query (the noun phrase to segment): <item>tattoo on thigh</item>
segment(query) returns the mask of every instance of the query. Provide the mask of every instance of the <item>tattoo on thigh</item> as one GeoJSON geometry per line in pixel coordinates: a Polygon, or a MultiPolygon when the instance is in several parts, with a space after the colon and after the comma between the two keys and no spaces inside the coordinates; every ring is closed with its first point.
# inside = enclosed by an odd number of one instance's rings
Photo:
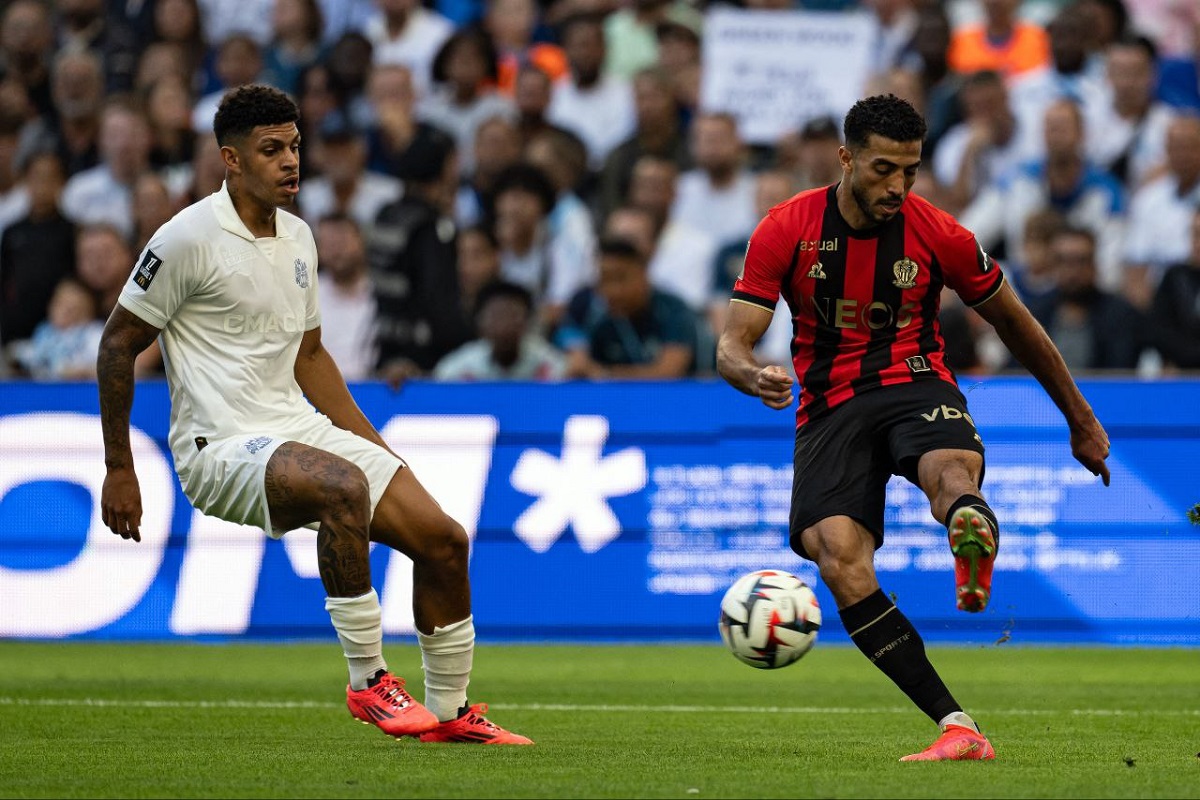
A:
{"type": "Polygon", "coordinates": [[[370,590],[370,573],[368,539],[369,512],[363,501],[363,492],[359,490],[363,476],[351,463],[324,451],[289,442],[278,448],[267,465],[265,488],[273,519],[299,524],[316,519],[321,522],[317,543],[319,573],[329,596],[357,596],[370,590]]]}

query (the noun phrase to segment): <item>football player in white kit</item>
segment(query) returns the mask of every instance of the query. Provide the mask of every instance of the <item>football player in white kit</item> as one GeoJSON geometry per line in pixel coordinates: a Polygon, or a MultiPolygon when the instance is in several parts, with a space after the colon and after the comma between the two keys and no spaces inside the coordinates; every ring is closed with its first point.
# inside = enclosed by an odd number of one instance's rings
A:
{"type": "Polygon", "coordinates": [[[304,525],[317,528],[318,559],[328,610],[349,664],[348,707],[355,717],[394,736],[418,736],[423,741],[530,744],[531,740],[498,727],[484,716],[486,706],[466,703],[474,645],[466,531],[440,508],[358,408],[333,360],[322,346],[317,294],[316,249],[309,226],[286,210],[299,193],[299,112],[287,95],[270,87],[250,84],[227,93],[213,123],[227,174],[222,189],[179,212],[152,237],[135,267],[106,326],[98,360],[99,390],[107,473],[101,499],[103,521],[116,535],[139,542],[142,507],[129,439],[134,358],[159,336],[164,354],[171,399],[170,445],[183,490],[200,511],[232,522],[259,526],[273,536],[304,525]],[[425,675],[425,704],[416,703],[382,657],[381,607],[371,582],[368,545],[375,540],[408,555],[414,561],[414,610],[425,675]]]}

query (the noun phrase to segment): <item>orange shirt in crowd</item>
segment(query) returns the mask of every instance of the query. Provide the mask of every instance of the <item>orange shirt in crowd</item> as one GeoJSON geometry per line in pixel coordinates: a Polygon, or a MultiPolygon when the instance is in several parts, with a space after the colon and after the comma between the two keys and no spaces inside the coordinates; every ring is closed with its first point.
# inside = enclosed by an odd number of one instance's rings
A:
{"type": "MultiPolygon", "coordinates": [[[[545,43],[537,43],[528,48],[524,55],[524,62],[532,65],[538,68],[550,77],[551,81],[555,82],[569,72],[569,66],[564,51],[556,45],[545,43]]],[[[506,53],[499,58],[497,89],[503,94],[511,96],[515,89],[517,75],[523,61],[515,55],[506,53]]]]}
{"type": "Polygon", "coordinates": [[[998,44],[988,38],[985,25],[972,25],[964,27],[953,34],[948,54],[949,65],[952,70],[965,74],[986,70],[996,71],[1009,78],[1019,74],[1048,64],[1050,60],[1049,40],[1045,30],[1038,25],[1026,22],[1017,22],[1012,35],[1007,41],[998,44]]]}

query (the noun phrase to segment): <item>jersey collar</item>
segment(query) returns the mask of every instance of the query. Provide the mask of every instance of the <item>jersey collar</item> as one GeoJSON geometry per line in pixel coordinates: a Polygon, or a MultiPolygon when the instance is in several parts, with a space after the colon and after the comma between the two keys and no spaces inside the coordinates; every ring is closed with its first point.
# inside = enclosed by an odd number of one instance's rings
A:
{"type": "MultiPolygon", "coordinates": [[[[256,238],[237,213],[228,191],[227,183],[223,181],[220,190],[213,194],[213,208],[217,219],[220,225],[224,230],[253,243],[256,238]]],[[[281,217],[278,208],[275,219],[276,238],[288,238],[287,228],[281,225],[281,217]]]]}

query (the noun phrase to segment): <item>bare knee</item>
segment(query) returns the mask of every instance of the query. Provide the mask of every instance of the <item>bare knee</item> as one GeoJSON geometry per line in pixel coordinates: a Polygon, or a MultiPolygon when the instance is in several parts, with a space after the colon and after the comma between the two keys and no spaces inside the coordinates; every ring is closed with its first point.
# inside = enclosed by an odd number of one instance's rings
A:
{"type": "Polygon", "coordinates": [[[342,470],[335,474],[323,476],[321,487],[324,498],[320,515],[320,522],[324,525],[332,525],[359,533],[366,540],[370,521],[370,489],[368,480],[360,468],[349,464],[347,469],[342,470]]]}
{"type": "Polygon", "coordinates": [[[440,520],[423,532],[420,538],[419,552],[413,555],[414,560],[437,566],[441,569],[453,569],[465,571],[468,563],[470,544],[469,539],[463,526],[447,515],[442,515],[440,520]]]}
{"type": "Polygon", "coordinates": [[[839,609],[851,605],[868,596],[878,589],[877,580],[872,566],[864,564],[861,560],[826,556],[818,564],[822,580],[834,596],[839,609]]]}
{"type": "Polygon", "coordinates": [[[865,527],[847,518],[825,520],[803,532],[802,541],[810,557],[817,563],[822,580],[832,593],[839,608],[844,608],[870,595],[879,588],[873,564],[875,546],[874,537],[865,527]]]}

